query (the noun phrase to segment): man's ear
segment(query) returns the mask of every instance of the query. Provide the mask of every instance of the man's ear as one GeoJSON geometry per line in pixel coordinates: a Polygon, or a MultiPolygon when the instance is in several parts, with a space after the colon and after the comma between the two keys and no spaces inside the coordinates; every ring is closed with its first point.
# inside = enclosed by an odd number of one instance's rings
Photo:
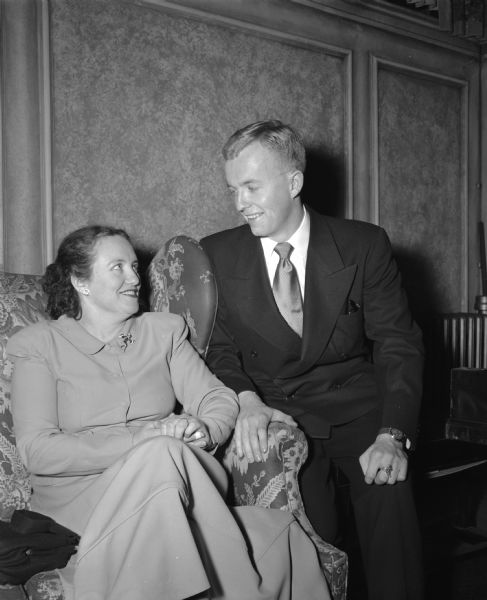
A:
{"type": "Polygon", "coordinates": [[[304,181],[304,177],[302,172],[298,170],[294,170],[296,171],[291,172],[289,178],[291,196],[294,198],[298,197],[302,189],[304,181]]]}

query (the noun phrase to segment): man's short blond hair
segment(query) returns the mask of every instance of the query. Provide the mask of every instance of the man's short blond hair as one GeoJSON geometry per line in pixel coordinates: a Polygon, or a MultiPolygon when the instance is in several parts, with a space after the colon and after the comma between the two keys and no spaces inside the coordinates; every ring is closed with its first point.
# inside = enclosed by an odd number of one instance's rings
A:
{"type": "Polygon", "coordinates": [[[279,154],[282,160],[288,164],[291,168],[304,172],[306,164],[306,158],[304,145],[301,137],[294,129],[278,120],[267,120],[253,123],[238,130],[227,140],[222,150],[223,157],[227,161],[237,157],[243,149],[253,142],[257,141],[265,147],[279,154]]]}

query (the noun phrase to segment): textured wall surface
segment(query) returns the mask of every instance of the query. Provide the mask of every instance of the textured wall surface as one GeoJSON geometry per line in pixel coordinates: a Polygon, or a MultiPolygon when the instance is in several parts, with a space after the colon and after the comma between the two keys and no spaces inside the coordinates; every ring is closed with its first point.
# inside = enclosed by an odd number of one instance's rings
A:
{"type": "Polygon", "coordinates": [[[463,290],[464,264],[465,204],[462,187],[462,125],[461,88],[437,80],[432,81],[414,74],[380,68],[378,81],[379,213],[380,221],[394,241],[395,250],[406,280],[411,299],[421,306],[421,311],[453,311],[459,309],[458,302],[463,290]]]}
{"type": "Polygon", "coordinates": [[[292,33],[283,15],[273,13],[268,2],[262,0],[263,29],[249,18],[247,24],[211,17],[191,18],[188,12],[173,12],[133,0],[50,0],[53,178],[53,227],[55,247],[71,229],[93,222],[111,223],[129,230],[144,262],[150,258],[166,239],[182,232],[197,238],[241,223],[226,193],[220,150],[229,135],[237,128],[261,118],[280,118],[303,132],[309,156],[303,198],[322,213],[376,220],[390,235],[415,314],[464,310],[473,303],[477,273],[471,231],[475,231],[477,182],[475,155],[478,148],[475,60],[450,54],[449,50],[331,17],[319,19],[310,9],[296,7],[292,33]]]}
{"type": "MultiPolygon", "coordinates": [[[[226,195],[220,156],[221,145],[236,128],[263,118],[280,118],[301,130],[311,151],[310,182],[326,175],[330,193],[344,195],[339,184],[330,185],[330,179],[343,169],[344,143],[344,76],[342,59],[322,52],[179,16],[117,0],[52,0],[51,18],[53,103],[54,233],[55,246],[67,232],[88,222],[114,223],[127,229],[140,249],[149,255],[173,234],[184,233],[197,237],[241,223],[226,195]]],[[[329,199],[334,212],[343,210],[343,197],[329,199]]]]}

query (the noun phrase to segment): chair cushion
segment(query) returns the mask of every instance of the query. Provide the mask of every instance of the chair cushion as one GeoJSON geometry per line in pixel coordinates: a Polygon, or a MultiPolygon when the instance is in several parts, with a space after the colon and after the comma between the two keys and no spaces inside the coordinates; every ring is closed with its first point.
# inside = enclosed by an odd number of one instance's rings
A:
{"type": "Polygon", "coordinates": [[[0,429],[0,519],[8,520],[15,509],[28,508],[31,487],[29,477],[16,450],[10,401],[10,390],[13,365],[6,355],[6,348],[7,340],[17,331],[23,327],[46,317],[45,312],[45,304],[40,282],[40,276],[5,273],[0,273],[0,429]]]}
{"type": "Polygon", "coordinates": [[[186,321],[190,331],[190,341],[201,355],[205,355],[209,340],[215,322],[217,303],[217,290],[209,259],[203,249],[196,240],[184,235],[179,235],[168,240],[152,259],[148,269],[148,274],[150,289],[150,310],[157,312],[169,312],[181,315],[186,321]]]}

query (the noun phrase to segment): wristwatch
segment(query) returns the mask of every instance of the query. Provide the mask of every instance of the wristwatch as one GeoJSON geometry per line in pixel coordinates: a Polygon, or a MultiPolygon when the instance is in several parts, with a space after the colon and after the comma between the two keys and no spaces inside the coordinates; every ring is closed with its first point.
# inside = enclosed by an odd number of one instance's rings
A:
{"type": "Polygon", "coordinates": [[[408,451],[411,447],[411,440],[407,437],[405,433],[400,430],[396,428],[390,427],[384,427],[379,430],[378,434],[382,434],[386,433],[392,436],[393,439],[401,443],[402,443],[404,449],[408,451]]]}

